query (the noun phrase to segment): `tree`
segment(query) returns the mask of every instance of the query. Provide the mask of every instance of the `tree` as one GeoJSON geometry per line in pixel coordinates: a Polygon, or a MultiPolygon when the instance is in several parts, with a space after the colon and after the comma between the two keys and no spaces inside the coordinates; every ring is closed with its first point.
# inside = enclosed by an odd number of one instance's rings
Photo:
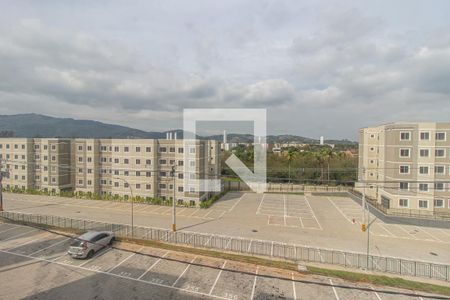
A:
{"type": "Polygon", "coordinates": [[[327,163],[327,179],[328,183],[330,179],[330,162],[333,158],[337,156],[337,154],[334,150],[333,148],[327,148],[322,151],[323,160],[324,159],[327,163]]]}
{"type": "Polygon", "coordinates": [[[298,153],[296,149],[294,148],[289,148],[285,155],[287,159],[288,163],[288,170],[289,184],[291,181],[291,171],[290,173],[291,167],[291,163],[297,155],[298,153]]]}

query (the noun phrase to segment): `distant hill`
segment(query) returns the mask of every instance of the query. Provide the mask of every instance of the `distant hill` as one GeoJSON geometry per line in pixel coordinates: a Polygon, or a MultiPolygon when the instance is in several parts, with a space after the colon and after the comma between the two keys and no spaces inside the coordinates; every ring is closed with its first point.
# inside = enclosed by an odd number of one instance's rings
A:
{"type": "Polygon", "coordinates": [[[73,138],[77,137],[94,138],[164,138],[166,133],[156,132],[148,132],[123,126],[108,124],[96,121],[86,120],[77,120],[70,118],[58,118],[35,114],[19,114],[17,115],[0,115],[0,131],[13,131],[15,137],[68,137],[73,138]]]}
{"type": "MultiPolygon", "coordinates": [[[[119,125],[108,124],[96,121],[88,120],[77,120],[70,118],[59,118],[36,114],[19,114],[15,115],[0,115],[0,136],[30,137],[31,138],[37,137],[96,138],[145,138],[154,139],[166,137],[166,132],[149,132],[119,125]]],[[[273,143],[286,143],[290,142],[299,143],[318,143],[318,140],[294,135],[269,135],[266,142],[273,143]]],[[[231,133],[227,135],[228,142],[235,143],[249,143],[253,142],[253,135],[247,134],[235,134],[231,133]]],[[[331,140],[324,142],[334,144],[355,144],[355,142],[344,140],[331,140]]],[[[212,135],[204,138],[222,141],[223,135],[212,135]]],[[[178,129],[170,132],[177,132],[177,137],[182,139],[183,131],[178,129]]]]}

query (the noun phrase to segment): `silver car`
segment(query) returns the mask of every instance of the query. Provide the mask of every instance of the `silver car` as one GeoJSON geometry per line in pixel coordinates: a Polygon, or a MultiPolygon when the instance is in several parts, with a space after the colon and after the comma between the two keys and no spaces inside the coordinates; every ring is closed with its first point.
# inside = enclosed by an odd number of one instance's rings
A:
{"type": "Polygon", "coordinates": [[[89,231],[84,234],[78,237],[70,246],[68,253],[71,257],[76,258],[90,258],[98,251],[107,246],[112,244],[115,237],[113,232],[103,231],[89,231]]]}

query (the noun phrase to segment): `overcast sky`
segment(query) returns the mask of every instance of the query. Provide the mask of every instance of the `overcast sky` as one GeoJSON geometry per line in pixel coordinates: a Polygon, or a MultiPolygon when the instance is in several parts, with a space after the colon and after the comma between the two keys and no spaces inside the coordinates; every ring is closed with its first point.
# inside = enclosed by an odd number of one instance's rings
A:
{"type": "Polygon", "coordinates": [[[243,1],[218,0],[202,1],[0,1],[0,115],[33,112],[54,116],[97,120],[152,131],[182,128],[182,108],[268,108],[268,131],[272,134],[294,134],[317,138],[322,134],[327,138],[356,138],[358,128],[393,121],[449,121],[450,109],[450,1],[379,0],[375,1],[243,1]]]}

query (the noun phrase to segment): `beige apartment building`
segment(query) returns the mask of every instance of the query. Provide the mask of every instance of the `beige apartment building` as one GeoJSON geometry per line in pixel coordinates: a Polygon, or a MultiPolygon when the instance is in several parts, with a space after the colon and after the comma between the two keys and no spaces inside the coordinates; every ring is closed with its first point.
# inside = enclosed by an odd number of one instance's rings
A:
{"type": "Polygon", "coordinates": [[[65,190],[93,194],[115,196],[127,198],[133,193],[133,197],[171,199],[175,197],[176,201],[194,204],[211,196],[213,193],[203,191],[199,185],[187,184],[185,175],[192,179],[220,179],[220,151],[218,142],[201,140],[190,142],[187,150],[184,149],[184,141],[177,139],[42,139],[3,138],[0,141],[0,158],[4,165],[8,166],[10,176],[4,180],[4,187],[11,188],[44,190],[58,193],[65,190]],[[184,166],[187,162],[190,167],[188,172],[184,166]],[[188,150],[189,156],[184,154],[188,150]]]}
{"type": "Polygon", "coordinates": [[[435,212],[450,213],[450,123],[393,123],[374,127],[360,129],[359,135],[359,161],[357,191],[365,192],[367,196],[375,199],[387,209],[398,209],[418,211],[431,214],[435,212]]]}

